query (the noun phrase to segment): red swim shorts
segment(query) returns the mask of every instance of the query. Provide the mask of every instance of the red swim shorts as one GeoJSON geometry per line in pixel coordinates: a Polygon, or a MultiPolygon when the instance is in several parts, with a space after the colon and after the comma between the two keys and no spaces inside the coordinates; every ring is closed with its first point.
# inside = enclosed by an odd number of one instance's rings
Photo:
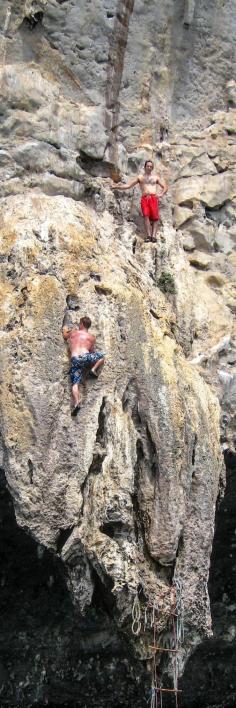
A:
{"type": "Polygon", "coordinates": [[[142,213],[144,217],[148,217],[151,221],[158,221],[159,219],[159,204],[156,195],[152,194],[147,194],[142,196],[141,201],[141,205],[142,213]]]}

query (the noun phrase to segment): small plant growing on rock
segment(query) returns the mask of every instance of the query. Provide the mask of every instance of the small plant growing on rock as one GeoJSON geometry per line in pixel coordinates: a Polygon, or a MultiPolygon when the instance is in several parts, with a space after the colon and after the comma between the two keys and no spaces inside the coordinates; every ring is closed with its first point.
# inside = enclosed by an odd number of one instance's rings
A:
{"type": "Polygon", "coordinates": [[[160,276],[157,280],[157,285],[163,293],[168,293],[175,294],[176,292],[175,283],[172,274],[166,271],[162,271],[161,275],[160,276]]]}

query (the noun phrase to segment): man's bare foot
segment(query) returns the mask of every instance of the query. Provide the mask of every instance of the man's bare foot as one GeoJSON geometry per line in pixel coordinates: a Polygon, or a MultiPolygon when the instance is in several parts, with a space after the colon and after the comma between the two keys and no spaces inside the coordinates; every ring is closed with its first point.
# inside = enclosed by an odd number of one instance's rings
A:
{"type": "Polygon", "coordinates": [[[89,371],[89,375],[93,378],[97,378],[96,379],[98,378],[98,373],[92,369],[89,371]]]}
{"type": "Polygon", "coordinates": [[[76,404],[72,410],[71,415],[72,417],[76,417],[79,411],[81,406],[79,405],[81,404],[77,404],[77,406],[76,404]]]}

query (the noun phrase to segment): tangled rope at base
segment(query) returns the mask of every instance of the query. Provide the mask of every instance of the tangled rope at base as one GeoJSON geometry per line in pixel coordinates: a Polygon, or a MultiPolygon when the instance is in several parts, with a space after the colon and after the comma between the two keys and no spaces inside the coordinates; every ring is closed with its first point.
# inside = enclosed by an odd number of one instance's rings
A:
{"type": "MultiPolygon", "coordinates": [[[[150,704],[150,708],[163,708],[163,697],[165,692],[175,693],[175,706],[178,708],[178,696],[179,662],[178,653],[184,641],[184,616],[183,593],[183,587],[181,579],[176,577],[171,588],[168,591],[161,594],[159,600],[153,603],[149,602],[144,608],[143,625],[143,631],[146,632],[150,628],[153,632],[153,644],[152,648],[153,654],[152,681],[150,704]],[[163,640],[161,647],[156,645],[156,636],[158,624],[158,620],[163,612],[163,602],[166,596],[169,597],[174,588],[174,596],[169,615],[169,630],[166,636],[163,640]],[[158,680],[157,667],[157,656],[158,652],[166,652],[166,656],[171,663],[172,671],[173,689],[168,689],[163,688],[162,683],[158,680]]],[[[137,594],[134,599],[132,610],[132,631],[135,636],[139,635],[142,629],[141,605],[137,594]]]]}
{"type": "Polygon", "coordinates": [[[175,591],[175,601],[171,611],[169,620],[170,626],[170,636],[169,646],[166,647],[166,655],[171,663],[173,687],[172,689],[163,689],[162,684],[157,682],[157,668],[156,664],[158,651],[162,651],[164,647],[156,647],[155,642],[155,632],[154,635],[154,646],[153,669],[153,682],[154,694],[152,691],[151,708],[162,708],[163,704],[163,696],[165,691],[174,693],[175,699],[175,706],[178,708],[178,698],[179,660],[178,653],[184,640],[184,617],[183,594],[183,590],[182,581],[176,577],[173,584],[175,591]]]}
{"type": "Polygon", "coordinates": [[[174,586],[176,590],[176,613],[177,617],[176,620],[176,625],[177,643],[181,645],[184,641],[184,612],[182,592],[182,583],[180,579],[176,578],[174,581],[174,586]]]}

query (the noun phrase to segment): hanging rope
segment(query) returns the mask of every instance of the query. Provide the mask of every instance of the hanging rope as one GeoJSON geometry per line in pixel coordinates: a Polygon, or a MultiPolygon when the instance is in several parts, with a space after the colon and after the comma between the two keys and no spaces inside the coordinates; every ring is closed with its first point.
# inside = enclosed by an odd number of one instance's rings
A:
{"type": "Polygon", "coordinates": [[[159,693],[160,697],[160,708],[162,708],[163,704],[162,699],[162,689],[161,691],[162,686],[161,684],[160,689],[160,695],[159,693]]]}
{"type": "MultiPolygon", "coordinates": [[[[178,708],[178,696],[179,662],[178,653],[184,641],[184,616],[183,593],[183,587],[181,579],[176,577],[171,588],[159,594],[158,601],[147,603],[144,609],[143,616],[143,631],[147,632],[151,630],[153,635],[152,656],[152,682],[150,702],[150,708],[163,708],[163,697],[165,693],[173,693],[175,697],[175,708],[178,708]],[[166,661],[165,657],[170,661],[173,684],[173,688],[163,688],[160,677],[166,666],[166,661]],[[157,631],[160,625],[161,615],[169,613],[168,627],[165,636],[162,636],[162,645],[158,647],[158,642],[157,631]],[[158,669],[157,658],[159,651],[162,658],[161,667],[158,669]]],[[[142,627],[141,609],[138,594],[134,598],[132,610],[132,632],[136,637],[140,634],[142,627]]]]}
{"type": "Polygon", "coordinates": [[[156,690],[154,686],[152,686],[151,691],[151,708],[156,708],[156,690]]]}
{"type": "Polygon", "coordinates": [[[176,624],[175,619],[176,619],[173,615],[172,619],[173,629],[173,645],[176,653],[172,655],[172,661],[173,681],[173,686],[176,691],[178,690],[178,659],[177,655],[178,647],[177,637],[176,630],[176,624]]]}
{"type": "Polygon", "coordinates": [[[134,599],[132,610],[132,621],[133,619],[132,626],[132,630],[133,634],[137,636],[140,634],[141,630],[141,612],[139,600],[137,594],[134,599]]]}
{"type": "Polygon", "coordinates": [[[176,624],[177,636],[177,640],[180,645],[184,642],[184,617],[183,594],[183,589],[182,582],[179,578],[175,578],[174,584],[176,591],[176,610],[177,620],[176,624]]]}

